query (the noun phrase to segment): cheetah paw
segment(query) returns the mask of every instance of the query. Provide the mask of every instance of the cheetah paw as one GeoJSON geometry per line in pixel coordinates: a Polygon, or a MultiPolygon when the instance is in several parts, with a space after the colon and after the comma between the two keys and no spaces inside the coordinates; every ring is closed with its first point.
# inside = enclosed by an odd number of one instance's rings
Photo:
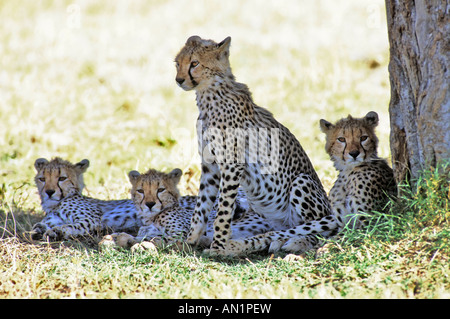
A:
{"type": "Polygon", "coordinates": [[[315,247],[312,244],[307,241],[304,237],[299,237],[301,238],[292,238],[287,241],[281,248],[283,251],[294,253],[304,253],[315,247]]]}
{"type": "Polygon", "coordinates": [[[246,254],[247,252],[245,248],[245,243],[239,240],[230,240],[225,243],[223,248],[221,247],[216,247],[216,245],[212,244],[210,248],[203,251],[206,255],[207,254],[215,256],[221,256],[236,257],[241,256],[246,254]]]}
{"type": "Polygon", "coordinates": [[[276,241],[271,242],[269,246],[268,252],[270,253],[274,253],[279,251],[282,247],[284,243],[284,241],[274,240],[276,241]]]}
{"type": "Polygon", "coordinates": [[[227,255],[224,249],[213,248],[203,249],[203,254],[205,254],[211,256],[227,256],[227,255]]]}
{"type": "Polygon", "coordinates": [[[112,233],[114,234],[104,236],[102,240],[99,243],[99,247],[103,248],[110,247],[119,247],[127,249],[131,248],[133,245],[137,243],[137,242],[134,237],[128,234],[124,233],[112,233]]]}
{"type": "Polygon", "coordinates": [[[329,242],[327,243],[321,247],[319,247],[316,251],[316,258],[320,258],[323,257],[328,254],[332,253],[333,249],[337,249],[336,248],[342,251],[342,249],[340,245],[338,243],[334,242],[329,242]]]}
{"type": "Polygon", "coordinates": [[[195,228],[191,229],[187,237],[186,242],[188,244],[194,246],[198,246],[202,241],[203,234],[207,233],[206,232],[206,224],[202,225],[197,225],[195,228]]]}
{"type": "Polygon", "coordinates": [[[148,241],[144,241],[144,242],[134,244],[131,248],[131,252],[134,253],[143,252],[147,252],[151,254],[152,255],[156,255],[158,254],[158,250],[157,246],[153,243],[148,241]]]}
{"type": "Polygon", "coordinates": [[[43,238],[43,234],[46,232],[47,226],[41,223],[38,223],[34,225],[32,229],[29,233],[31,239],[34,240],[39,240],[43,238]]]}
{"type": "Polygon", "coordinates": [[[42,236],[42,238],[47,239],[51,242],[57,241],[62,239],[63,235],[61,230],[57,228],[53,228],[46,231],[42,236]]]}
{"type": "Polygon", "coordinates": [[[284,261],[291,262],[295,262],[299,261],[304,260],[305,256],[303,255],[287,254],[289,255],[286,255],[283,259],[284,261]]]}

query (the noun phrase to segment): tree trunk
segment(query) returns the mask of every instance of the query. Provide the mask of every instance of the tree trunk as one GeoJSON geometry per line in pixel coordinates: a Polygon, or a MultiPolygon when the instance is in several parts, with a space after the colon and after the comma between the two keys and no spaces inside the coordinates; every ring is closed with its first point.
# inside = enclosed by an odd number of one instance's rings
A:
{"type": "Polygon", "coordinates": [[[413,180],[420,176],[421,170],[450,161],[450,26],[449,22],[450,10],[449,1],[441,0],[386,0],[386,6],[390,54],[389,68],[391,91],[391,97],[389,108],[391,131],[390,139],[392,160],[396,181],[401,183],[405,178],[413,180]]]}

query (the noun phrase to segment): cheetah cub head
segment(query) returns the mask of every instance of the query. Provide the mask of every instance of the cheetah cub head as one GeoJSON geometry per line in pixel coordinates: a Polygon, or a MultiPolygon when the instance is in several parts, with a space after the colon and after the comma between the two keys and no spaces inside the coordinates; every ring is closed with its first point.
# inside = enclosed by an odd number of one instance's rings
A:
{"type": "Polygon", "coordinates": [[[200,90],[205,89],[211,85],[214,81],[221,77],[233,77],[230,66],[229,57],[231,38],[228,37],[218,44],[212,40],[208,40],[202,39],[198,36],[191,36],[176,57],[175,60],[177,72],[176,77],[176,81],[179,86],[185,90],[200,90]]]}
{"type": "Polygon", "coordinates": [[[89,161],[85,159],[78,163],[73,164],[60,158],[55,158],[50,161],[44,158],[40,158],[35,161],[34,165],[37,172],[35,177],[35,181],[41,200],[42,207],[46,210],[58,205],[61,200],[74,194],[81,194],[84,187],[83,174],[89,166],[89,161]]]}
{"type": "Polygon", "coordinates": [[[359,164],[378,158],[377,153],[378,139],[375,133],[375,129],[379,121],[378,114],[372,111],[362,118],[354,118],[350,115],[346,118],[340,120],[333,124],[323,119],[320,120],[320,128],[326,135],[326,144],[325,148],[337,170],[351,169],[359,164]]]}
{"type": "Polygon", "coordinates": [[[183,172],[179,169],[175,169],[168,174],[151,169],[144,174],[134,171],[129,172],[129,179],[132,185],[131,194],[132,199],[138,211],[144,214],[148,218],[152,218],[159,214],[163,210],[176,206],[180,195],[177,186],[183,172]]]}

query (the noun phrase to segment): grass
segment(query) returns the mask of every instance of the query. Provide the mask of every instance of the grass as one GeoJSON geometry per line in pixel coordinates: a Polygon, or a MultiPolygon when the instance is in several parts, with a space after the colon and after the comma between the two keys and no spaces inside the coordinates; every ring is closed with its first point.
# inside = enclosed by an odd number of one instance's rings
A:
{"type": "Polygon", "coordinates": [[[318,126],[319,118],[334,121],[348,114],[362,116],[373,110],[379,114],[380,156],[389,157],[389,116],[388,44],[383,1],[285,1],[282,5],[277,1],[196,1],[119,1],[112,3],[105,1],[45,1],[1,1],[0,12],[3,27],[0,33],[0,298],[448,298],[450,293],[448,262],[448,182],[432,170],[420,181],[418,191],[406,185],[400,203],[393,205],[389,214],[377,214],[367,231],[347,232],[343,239],[329,244],[329,252],[318,258],[311,252],[301,257],[255,255],[237,259],[223,258],[211,259],[197,251],[182,253],[165,249],[156,253],[115,250],[99,251],[95,246],[74,242],[30,244],[24,235],[43,215],[33,181],[35,158],[59,156],[74,162],[87,157],[92,163],[85,177],[87,195],[107,199],[129,197],[128,171],[154,168],[167,171],[179,166],[185,173],[180,186],[183,194],[196,194],[200,174],[194,125],[197,115],[194,94],[175,87],[173,58],[190,35],[197,34],[217,40],[232,36],[231,63],[237,79],[249,86],[257,103],[267,108],[298,137],[307,152],[327,190],[331,189],[336,173],[324,150],[324,137],[318,126]]]}

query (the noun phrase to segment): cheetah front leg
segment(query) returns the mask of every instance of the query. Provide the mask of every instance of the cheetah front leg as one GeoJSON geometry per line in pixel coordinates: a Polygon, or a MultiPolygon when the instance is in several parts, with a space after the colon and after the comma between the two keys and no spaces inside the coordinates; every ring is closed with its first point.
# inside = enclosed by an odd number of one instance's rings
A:
{"type": "Polygon", "coordinates": [[[217,214],[214,223],[214,230],[213,241],[209,250],[224,250],[226,242],[230,240],[232,234],[231,223],[234,208],[239,185],[240,185],[240,178],[243,171],[243,166],[234,164],[231,165],[225,164],[221,165],[220,194],[218,204],[217,214]]]}
{"type": "Polygon", "coordinates": [[[64,222],[59,215],[52,213],[50,213],[39,222],[34,225],[33,226],[30,234],[32,239],[34,240],[38,240],[44,238],[45,238],[44,234],[47,234],[52,228],[63,225],[65,223],[64,222]]]}
{"type": "Polygon", "coordinates": [[[212,209],[218,193],[219,189],[220,174],[218,164],[209,164],[203,163],[202,168],[199,192],[196,206],[192,217],[190,230],[186,242],[189,244],[197,246],[206,232],[207,219],[212,209]]]}
{"type": "Polygon", "coordinates": [[[94,235],[98,233],[101,229],[101,225],[100,220],[94,220],[87,218],[76,218],[73,223],[67,224],[62,225],[54,227],[46,231],[43,237],[48,237],[51,241],[66,240],[70,239],[83,236],[94,235]]]}

